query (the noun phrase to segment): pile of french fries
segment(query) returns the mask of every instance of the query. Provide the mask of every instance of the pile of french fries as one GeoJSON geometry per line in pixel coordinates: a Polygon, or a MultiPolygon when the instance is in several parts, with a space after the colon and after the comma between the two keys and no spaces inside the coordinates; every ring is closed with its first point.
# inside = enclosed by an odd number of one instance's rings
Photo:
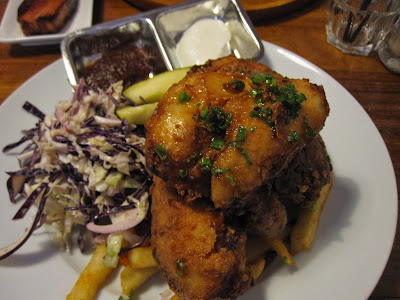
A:
{"type": "MultiPolygon", "coordinates": [[[[295,266],[294,255],[300,252],[309,250],[312,245],[318,225],[320,217],[330,191],[332,185],[331,183],[322,188],[321,194],[316,203],[313,209],[301,209],[297,222],[290,232],[290,243],[291,247],[290,252],[282,239],[265,240],[269,248],[277,252],[283,262],[291,266],[295,266]]],[[[131,295],[132,291],[136,292],[149,278],[158,272],[157,264],[153,257],[151,246],[140,246],[120,255],[120,263],[123,267],[120,277],[121,283],[121,293],[127,296],[131,295]]],[[[109,267],[104,267],[103,258],[106,253],[106,246],[102,244],[98,245],[90,261],[81,274],[71,292],[67,297],[67,300],[88,300],[95,299],[96,295],[103,285],[114,269],[109,267]]],[[[258,279],[265,267],[266,262],[262,255],[249,264],[254,280],[258,279]]],[[[180,300],[175,294],[170,300],[180,300]]]]}

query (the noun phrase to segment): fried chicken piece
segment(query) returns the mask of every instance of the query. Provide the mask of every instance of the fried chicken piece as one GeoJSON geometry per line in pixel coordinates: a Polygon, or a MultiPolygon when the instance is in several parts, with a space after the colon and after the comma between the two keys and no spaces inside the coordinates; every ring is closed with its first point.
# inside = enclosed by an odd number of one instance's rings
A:
{"type": "Polygon", "coordinates": [[[312,208],[320,194],[321,189],[330,181],[332,167],[323,139],[318,135],[312,142],[302,149],[298,151],[285,169],[280,173],[278,177],[274,178],[271,183],[276,194],[280,201],[287,205],[291,204],[305,208],[312,208]]]}
{"type": "Polygon", "coordinates": [[[279,174],[297,151],[307,145],[322,128],[330,110],[322,87],[312,84],[307,80],[291,79],[285,78],[261,64],[248,59],[238,59],[231,56],[209,62],[200,67],[194,67],[184,79],[171,87],[160,102],[155,113],[146,124],[147,133],[146,154],[148,165],[155,173],[177,189],[189,201],[201,196],[210,197],[216,208],[229,209],[240,200],[244,200],[261,186],[279,174]],[[255,81],[256,75],[261,73],[267,76],[267,80],[255,81]],[[167,156],[160,155],[160,150],[167,156]]]}
{"type": "Polygon", "coordinates": [[[62,28],[75,11],[77,6],[78,0],[24,0],[18,8],[18,12],[17,19],[20,24],[22,30],[25,35],[56,33],[62,28]]]}
{"type": "Polygon", "coordinates": [[[152,201],[152,211],[151,239],[153,254],[158,264],[162,275],[174,292],[182,299],[199,299],[203,300],[220,298],[225,299],[233,299],[242,294],[249,289],[253,282],[247,262],[245,252],[246,234],[243,228],[232,224],[224,217],[220,211],[214,209],[205,201],[194,201],[190,203],[184,201],[180,195],[163,180],[155,176],[153,185],[151,189],[152,201]]]}

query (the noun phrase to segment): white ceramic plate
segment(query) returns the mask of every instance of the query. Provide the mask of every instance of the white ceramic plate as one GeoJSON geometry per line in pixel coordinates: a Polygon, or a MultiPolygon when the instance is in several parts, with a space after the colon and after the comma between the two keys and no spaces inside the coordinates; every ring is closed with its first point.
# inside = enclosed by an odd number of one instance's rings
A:
{"type": "Polygon", "coordinates": [[[54,44],[58,43],[69,33],[79,29],[91,26],[92,22],[93,4],[93,0],[84,0],[78,1],[78,5],[74,14],[61,30],[60,32],[52,34],[48,34],[29,36],[24,35],[18,22],[17,21],[17,11],[19,6],[23,0],[10,0],[4,13],[0,27],[0,43],[21,44],[28,46],[50,44],[54,44]]]}
{"type": "MultiPolygon", "coordinates": [[[[319,68],[295,54],[271,44],[264,42],[265,54],[263,62],[284,75],[296,78],[310,78],[311,82],[324,85],[331,109],[331,113],[322,132],[334,169],[334,186],[324,211],[312,250],[296,256],[297,268],[292,268],[277,261],[263,273],[256,286],[240,299],[366,299],[373,290],[385,266],[391,250],[395,232],[397,215],[397,191],[392,163],[382,138],[371,120],[359,104],[341,85],[319,68]]],[[[7,259],[0,262],[0,291],[8,299],[62,299],[68,294],[90,256],[83,256],[76,250],[72,255],[59,253],[56,246],[50,241],[49,234],[42,228],[36,232],[20,250],[7,259]]],[[[21,109],[23,102],[29,100],[46,113],[51,113],[56,102],[70,98],[71,92],[62,61],[59,60],[30,79],[9,97],[0,108],[1,148],[20,138],[20,130],[31,128],[37,120],[21,109]]],[[[0,154],[0,182],[3,186],[0,190],[0,247],[4,247],[22,235],[24,228],[32,219],[15,222],[10,220],[19,207],[9,204],[5,185],[7,177],[3,171],[18,169],[16,159],[11,155],[0,154]]],[[[138,299],[160,299],[159,293],[167,287],[158,275],[141,289],[138,299]]],[[[98,299],[116,300],[120,294],[119,277],[101,292],[98,299]]]]}

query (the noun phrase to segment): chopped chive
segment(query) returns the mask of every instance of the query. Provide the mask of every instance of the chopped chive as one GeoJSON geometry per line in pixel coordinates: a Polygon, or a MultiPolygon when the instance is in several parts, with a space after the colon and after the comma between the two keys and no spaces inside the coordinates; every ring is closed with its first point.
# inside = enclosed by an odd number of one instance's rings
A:
{"type": "Polygon", "coordinates": [[[236,79],[234,79],[229,82],[234,85],[234,89],[237,90],[241,91],[244,90],[245,84],[243,81],[236,79]]]}
{"type": "Polygon", "coordinates": [[[219,133],[224,133],[228,127],[229,127],[232,120],[232,113],[230,112],[225,113],[219,106],[212,108],[207,107],[200,112],[200,118],[202,122],[208,125],[209,131],[219,133]]]}
{"type": "Polygon", "coordinates": [[[255,74],[252,78],[252,82],[255,84],[259,85],[261,81],[262,82],[265,82],[266,78],[267,80],[267,75],[263,73],[259,73],[255,74]]]}
{"type": "Polygon", "coordinates": [[[238,125],[238,132],[236,138],[237,136],[237,142],[244,142],[246,137],[247,132],[245,127],[240,125],[239,127],[238,125]]]}
{"type": "Polygon", "coordinates": [[[249,157],[247,151],[246,153],[245,149],[240,146],[237,141],[234,141],[226,145],[229,146],[233,146],[240,151],[246,160],[246,162],[249,164],[247,165],[251,165],[253,164],[249,157]]]}
{"type": "Polygon", "coordinates": [[[316,137],[317,133],[317,132],[313,130],[313,129],[310,125],[307,118],[306,119],[305,115],[303,119],[306,126],[307,127],[306,132],[306,133],[308,136],[313,138],[316,137]]]}
{"type": "Polygon", "coordinates": [[[181,169],[179,172],[179,176],[184,179],[185,178],[186,178],[188,174],[188,170],[186,169],[181,169]]]}
{"type": "Polygon", "coordinates": [[[225,173],[231,171],[231,169],[229,168],[223,168],[225,169],[218,168],[214,168],[210,171],[214,174],[216,174],[225,173]]]}
{"type": "Polygon", "coordinates": [[[224,140],[218,138],[214,138],[211,143],[210,146],[215,149],[219,150],[223,147],[224,143],[224,140]]]}
{"type": "Polygon", "coordinates": [[[175,261],[176,265],[176,273],[179,277],[180,276],[184,275],[184,266],[183,262],[178,259],[178,260],[175,261]]]}
{"type": "Polygon", "coordinates": [[[189,102],[191,100],[191,96],[188,94],[184,92],[182,93],[180,93],[178,97],[178,101],[182,103],[185,102],[189,102]]]}
{"type": "Polygon", "coordinates": [[[167,149],[166,151],[165,147],[160,144],[161,145],[158,145],[155,149],[155,151],[158,155],[162,161],[166,160],[168,156],[167,149]]]}
{"type": "Polygon", "coordinates": [[[288,141],[291,142],[297,143],[301,140],[297,132],[298,131],[293,131],[289,134],[288,139],[288,141]]]}
{"type": "Polygon", "coordinates": [[[257,104],[261,104],[265,103],[265,100],[262,98],[258,98],[260,99],[256,99],[255,102],[257,104]]]}
{"type": "Polygon", "coordinates": [[[200,164],[204,170],[209,171],[211,170],[213,162],[212,164],[212,161],[208,158],[202,158],[200,162],[200,164]]]}
{"type": "Polygon", "coordinates": [[[250,93],[250,95],[254,97],[262,95],[262,90],[257,89],[253,89],[250,93]]]}
{"type": "Polygon", "coordinates": [[[230,183],[232,187],[236,185],[236,184],[235,180],[233,176],[229,174],[225,174],[225,177],[229,179],[230,181],[230,183]]]}

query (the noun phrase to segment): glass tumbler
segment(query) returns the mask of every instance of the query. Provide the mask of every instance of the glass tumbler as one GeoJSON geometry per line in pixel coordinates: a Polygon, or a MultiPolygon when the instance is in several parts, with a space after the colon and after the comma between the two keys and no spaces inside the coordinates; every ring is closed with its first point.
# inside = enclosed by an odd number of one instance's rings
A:
{"type": "Polygon", "coordinates": [[[400,18],[396,24],[391,31],[387,36],[380,44],[378,52],[381,62],[392,72],[400,74],[400,18]]]}
{"type": "Polygon", "coordinates": [[[327,32],[327,42],[345,53],[366,56],[370,54],[385,37],[393,25],[394,21],[400,12],[400,0],[330,0],[327,13],[326,34],[327,32]]]}

